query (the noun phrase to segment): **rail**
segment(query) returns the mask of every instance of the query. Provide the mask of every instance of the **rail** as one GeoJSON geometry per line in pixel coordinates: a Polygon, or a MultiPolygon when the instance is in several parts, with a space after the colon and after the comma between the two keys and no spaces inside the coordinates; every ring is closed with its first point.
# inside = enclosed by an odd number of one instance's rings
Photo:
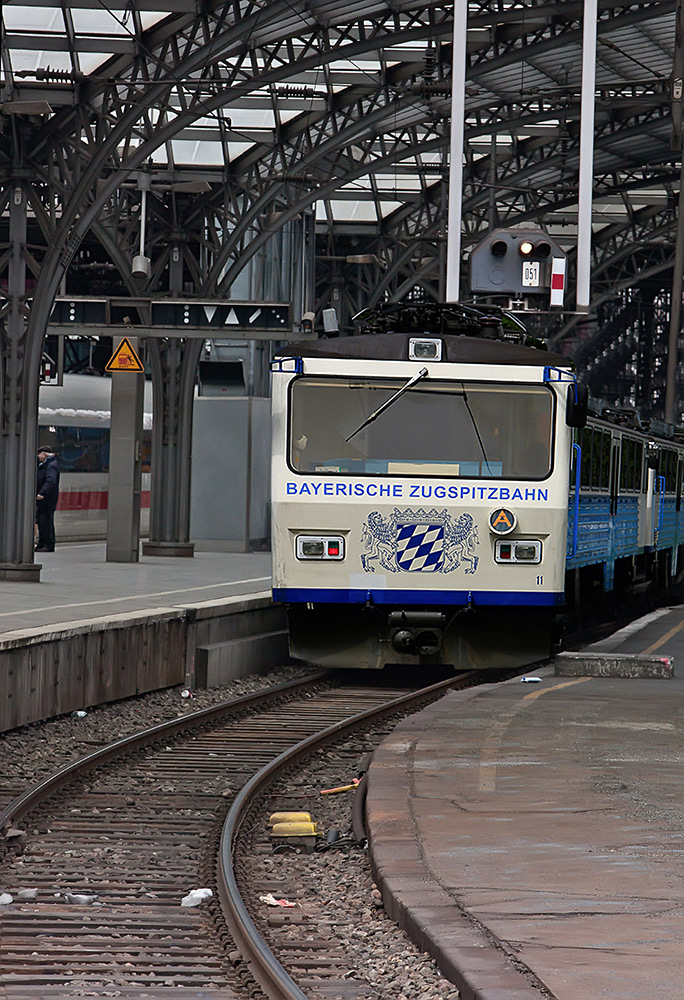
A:
{"type": "MultiPolygon", "coordinates": [[[[380,692],[373,693],[375,704],[369,708],[366,696],[364,710],[345,718],[352,690],[341,699],[338,691],[331,704],[334,724],[329,725],[324,715],[317,719],[320,708],[314,707],[318,699],[303,701],[315,710],[304,717],[324,727],[316,732],[309,727],[311,735],[281,752],[266,766],[253,775],[238,793],[225,823],[220,845],[215,887],[217,900],[222,916],[251,975],[273,1000],[307,1000],[306,995],[280,964],[256,928],[240,895],[233,867],[233,852],[242,821],[253,805],[254,799],[274,777],[312,750],[370,722],[422,706],[438,697],[449,688],[471,686],[482,672],[470,671],[437,684],[395,697],[393,692],[382,691],[380,704],[377,697],[380,692]]],[[[206,730],[214,725],[226,727],[226,719],[233,713],[250,718],[252,710],[301,694],[323,684],[322,702],[328,698],[327,683],[335,677],[325,670],[301,679],[273,687],[170,720],[116,741],[72,762],[9,803],[0,813],[0,828],[14,825],[47,798],[68,784],[106,763],[116,762],[150,746],[156,747],[173,738],[195,730],[206,730]]],[[[174,976],[173,968],[166,969],[166,954],[155,955],[148,966],[148,956],[142,951],[138,966],[115,971],[116,963],[90,958],[91,947],[73,957],[80,970],[79,975],[112,977],[112,987],[120,985],[118,975],[132,982],[145,981],[159,975],[159,969],[165,969],[168,975],[174,976]]],[[[43,977],[45,986],[51,988],[60,985],[61,967],[46,969],[42,967],[35,972],[25,963],[21,950],[10,959],[11,973],[32,981],[31,976],[43,977]]],[[[114,907],[120,906],[124,921],[131,919],[125,908],[129,904],[128,874],[120,887],[108,874],[104,875],[95,865],[94,875],[85,880],[94,885],[106,877],[114,907]]],[[[151,895],[160,901],[152,905],[163,908],[168,904],[163,894],[176,891],[177,872],[167,876],[166,871],[161,884],[151,895]]],[[[59,911],[51,914],[51,932],[57,939],[57,947],[69,951],[70,943],[63,944],[59,939],[63,922],[72,919],[59,911]]],[[[275,715],[269,722],[267,713],[258,717],[268,719],[259,731],[265,733],[278,721],[275,715]]],[[[88,807],[97,798],[74,810],[78,817],[85,813],[90,815],[88,807]]],[[[105,817],[104,823],[108,840],[112,832],[111,818],[105,817]]],[[[184,959],[188,968],[183,970],[183,975],[191,976],[195,974],[192,964],[184,959]]],[[[180,756],[179,773],[192,766],[180,756]]],[[[98,795],[107,794],[102,789],[86,788],[86,793],[98,795]]],[[[499,679],[499,672],[487,672],[488,680],[499,679]]],[[[15,938],[24,932],[18,924],[13,933],[15,938]]],[[[202,753],[202,738],[198,734],[196,747],[202,753]]],[[[230,740],[234,739],[234,727],[229,724],[230,740]]],[[[131,821],[124,815],[122,831],[131,821]]],[[[210,762],[207,774],[211,774],[216,765],[210,762]]],[[[159,773],[164,775],[170,765],[165,764],[159,773]]],[[[93,831],[89,828],[86,835],[93,837],[93,831]]],[[[213,870],[207,884],[213,881],[213,870]]],[[[94,807],[93,812],[99,814],[100,810],[94,807]]],[[[45,957],[38,960],[45,964],[45,957]]],[[[279,734],[279,728],[271,730],[279,734]]],[[[356,826],[360,825],[357,815],[356,826]]],[[[76,830],[80,821],[77,817],[76,830]]]]}
{"type": "Polygon", "coordinates": [[[247,815],[253,801],[271,781],[297,759],[338,736],[369,721],[433,699],[451,687],[466,687],[479,672],[470,671],[449,679],[392,700],[379,707],[368,709],[301,741],[276,757],[252,776],[237,794],[225,821],[221,837],[220,855],[217,876],[219,898],[227,925],[243,957],[249,964],[251,973],[271,1000],[309,1000],[275,957],[261,935],[250,915],[239,891],[233,864],[234,849],[241,825],[247,815]]]}
{"type": "Polygon", "coordinates": [[[251,708],[268,701],[279,694],[292,694],[332,677],[329,671],[320,671],[305,678],[278,685],[178,717],[120,739],[74,761],[55,772],[11,801],[0,812],[0,832],[13,825],[40,802],[68,783],[91,769],[125,754],[154,743],[158,739],[171,737],[189,728],[210,723],[224,714],[245,708],[251,708]]]}

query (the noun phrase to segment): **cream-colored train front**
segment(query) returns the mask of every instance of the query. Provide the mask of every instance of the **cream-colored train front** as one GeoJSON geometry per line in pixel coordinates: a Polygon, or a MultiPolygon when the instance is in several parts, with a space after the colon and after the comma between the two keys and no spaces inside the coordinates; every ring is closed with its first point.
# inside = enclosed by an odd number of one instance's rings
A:
{"type": "Polygon", "coordinates": [[[567,360],[521,344],[471,337],[391,333],[320,341],[293,346],[273,364],[272,546],[274,599],[288,605],[292,655],[323,666],[379,668],[392,663],[438,663],[495,667],[524,664],[548,653],[554,615],[563,601],[571,432],[567,422],[567,397],[576,387],[567,360]]]}

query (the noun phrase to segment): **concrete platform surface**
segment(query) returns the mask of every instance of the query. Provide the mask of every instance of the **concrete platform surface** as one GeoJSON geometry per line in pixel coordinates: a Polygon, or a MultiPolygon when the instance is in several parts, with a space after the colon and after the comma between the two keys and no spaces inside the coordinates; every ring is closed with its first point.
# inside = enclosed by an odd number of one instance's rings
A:
{"type": "MultiPolygon", "coordinates": [[[[598,653],[654,656],[670,656],[684,664],[684,606],[678,605],[654,610],[605,638],[587,647],[587,652],[598,653]]],[[[684,669],[679,671],[684,674],[684,669]]]]}
{"type": "MultiPolygon", "coordinates": [[[[513,680],[449,695],[400,724],[375,753],[368,776],[368,826],[374,869],[388,910],[421,945],[435,954],[466,1000],[525,1000],[551,996],[559,1000],[677,1000],[684,997],[684,690],[683,679],[558,678],[546,667],[535,685],[513,680]]],[[[676,625],[663,623],[659,638],[676,625]]]]}
{"type": "Polygon", "coordinates": [[[59,544],[54,553],[38,553],[35,558],[42,564],[41,581],[24,583],[0,581],[0,638],[13,631],[129,612],[199,602],[205,602],[270,590],[271,556],[269,552],[250,553],[198,552],[191,558],[141,556],[138,563],[105,563],[105,544],[101,542],[59,544]]]}

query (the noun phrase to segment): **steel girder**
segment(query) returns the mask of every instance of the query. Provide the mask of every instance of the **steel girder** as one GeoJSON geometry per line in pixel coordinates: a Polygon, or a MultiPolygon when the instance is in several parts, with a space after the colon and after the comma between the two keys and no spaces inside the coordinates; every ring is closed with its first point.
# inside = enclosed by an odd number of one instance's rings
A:
{"type": "MultiPolygon", "coordinates": [[[[144,163],[145,153],[159,143],[160,125],[167,137],[180,131],[180,123],[220,106],[211,90],[220,84],[225,94],[233,82],[233,98],[241,92],[237,78],[248,75],[247,64],[259,67],[250,77],[252,87],[270,77],[266,70],[278,65],[277,79],[288,79],[287,61],[296,57],[299,71],[315,46],[314,35],[304,39],[301,21],[283,20],[283,4],[269,4],[269,23],[283,25],[289,22],[296,35],[276,40],[267,56],[250,48],[234,58],[229,75],[220,59],[231,47],[223,34],[264,38],[274,35],[261,19],[261,33],[254,28],[261,14],[259,5],[241,4],[239,24],[230,23],[229,10],[237,17],[237,5],[223,5],[216,13],[189,24],[182,18],[174,35],[166,27],[146,42],[154,58],[139,55],[126,66],[120,58],[109,70],[126,78],[127,86],[107,87],[91,83],[92,101],[102,100],[107,115],[86,123],[86,104],[61,116],[71,116],[71,126],[82,139],[79,152],[88,169],[78,171],[70,160],[65,190],[74,174],[101,174],[112,168],[122,171],[144,163]],[[155,101],[162,96],[157,83],[172,54],[177,61],[165,94],[167,102],[174,93],[176,112],[156,110],[145,89],[155,88],[155,101]],[[192,77],[192,66],[198,64],[197,49],[204,51],[209,36],[216,59],[192,77]],[[123,128],[124,141],[112,143],[111,134],[123,128]],[[104,140],[113,156],[113,165],[108,163],[104,140]],[[187,72],[191,75],[184,88],[180,80],[187,72]],[[136,117],[135,104],[145,104],[136,117]],[[94,144],[97,153],[87,161],[94,144]],[[106,134],[111,120],[117,124],[106,134]]],[[[314,187],[306,201],[308,205],[354,180],[360,170],[368,172],[405,161],[411,150],[410,143],[380,157],[359,128],[359,118],[374,127],[381,140],[384,128],[401,113],[401,100],[389,100],[390,88],[411,71],[405,68],[366,90],[358,87],[335,97],[331,111],[298,117],[293,125],[283,126],[270,149],[255,148],[229,168],[230,196],[217,206],[214,242],[221,240],[220,250],[201,292],[210,293],[223,272],[222,290],[244,264],[245,239],[259,229],[259,215],[278,202],[301,207],[303,200],[292,196],[294,186],[308,183],[314,187]],[[231,256],[239,262],[225,275],[226,262],[231,256]]],[[[508,9],[504,18],[498,10],[493,17],[488,5],[470,18],[474,30],[483,30],[495,20],[491,41],[474,54],[469,76],[491,93],[491,80],[506,66],[519,62],[522,45],[531,64],[548,50],[578,39],[580,4],[564,4],[564,20],[560,23],[552,6],[539,3],[529,10],[520,30],[520,10],[508,9]]],[[[336,26],[334,39],[329,30],[324,42],[335,52],[335,43],[350,55],[378,48],[378,33],[390,26],[395,32],[386,39],[388,45],[407,37],[448,38],[448,19],[430,16],[397,25],[396,10],[368,30],[368,18],[359,25],[336,26]]],[[[551,194],[556,185],[530,184],[525,197],[513,198],[498,214],[513,222],[522,217],[542,219],[555,208],[551,194]]],[[[656,13],[661,17],[669,4],[603,4],[603,22],[616,31],[656,13]]],[[[525,161],[530,178],[538,176],[541,162],[549,167],[547,151],[540,142],[534,151],[530,142],[517,144],[516,155],[503,164],[498,201],[503,202],[509,173],[525,161]]],[[[468,132],[471,141],[485,130],[499,130],[515,116],[522,121],[521,107],[498,105],[493,100],[485,112],[475,106],[470,114],[485,119],[468,132]]],[[[477,217],[477,206],[489,201],[488,190],[471,196],[466,225],[475,236],[482,231],[482,219],[477,217]]],[[[118,191],[119,217],[127,215],[129,233],[136,229],[137,219],[118,191]]],[[[211,199],[202,200],[195,210],[206,230],[212,215],[211,199]]],[[[62,263],[72,254],[80,234],[71,232],[61,256],[62,263]]],[[[82,206],[88,183],[83,175],[71,200],[82,206]]],[[[554,113],[552,102],[538,102],[537,120],[554,113]]],[[[426,109],[413,103],[414,132],[418,130],[426,109]]],[[[444,120],[446,108],[437,108],[432,100],[429,113],[444,120]]],[[[68,209],[60,219],[61,236],[67,236],[68,209]]],[[[476,188],[478,171],[471,157],[471,188],[476,188]]],[[[563,113],[576,116],[576,108],[568,107],[563,113]]],[[[192,233],[192,217],[183,221],[192,233]]],[[[434,16],[434,5],[427,5],[427,12],[434,16]]],[[[169,227],[169,220],[162,217],[159,221],[169,227]]],[[[313,58],[320,62],[320,47],[313,58]]],[[[195,277],[204,276],[199,265],[195,277]]],[[[63,120],[60,127],[68,129],[68,122],[63,120]]],[[[269,238],[260,230],[263,243],[269,238]]],[[[83,230],[83,216],[77,221],[83,230]]],[[[125,244],[126,222],[122,226],[125,244]]],[[[219,119],[219,129],[227,124],[219,119]]]]}

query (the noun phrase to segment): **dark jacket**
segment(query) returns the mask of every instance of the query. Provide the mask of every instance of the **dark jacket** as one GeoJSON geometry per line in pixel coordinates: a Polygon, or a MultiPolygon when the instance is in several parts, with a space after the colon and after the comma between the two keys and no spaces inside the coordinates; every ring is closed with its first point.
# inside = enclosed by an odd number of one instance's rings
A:
{"type": "Polygon", "coordinates": [[[60,475],[58,462],[56,456],[50,456],[42,463],[38,464],[37,481],[37,494],[43,496],[44,509],[55,511],[59,494],[59,479],[60,475]]]}

